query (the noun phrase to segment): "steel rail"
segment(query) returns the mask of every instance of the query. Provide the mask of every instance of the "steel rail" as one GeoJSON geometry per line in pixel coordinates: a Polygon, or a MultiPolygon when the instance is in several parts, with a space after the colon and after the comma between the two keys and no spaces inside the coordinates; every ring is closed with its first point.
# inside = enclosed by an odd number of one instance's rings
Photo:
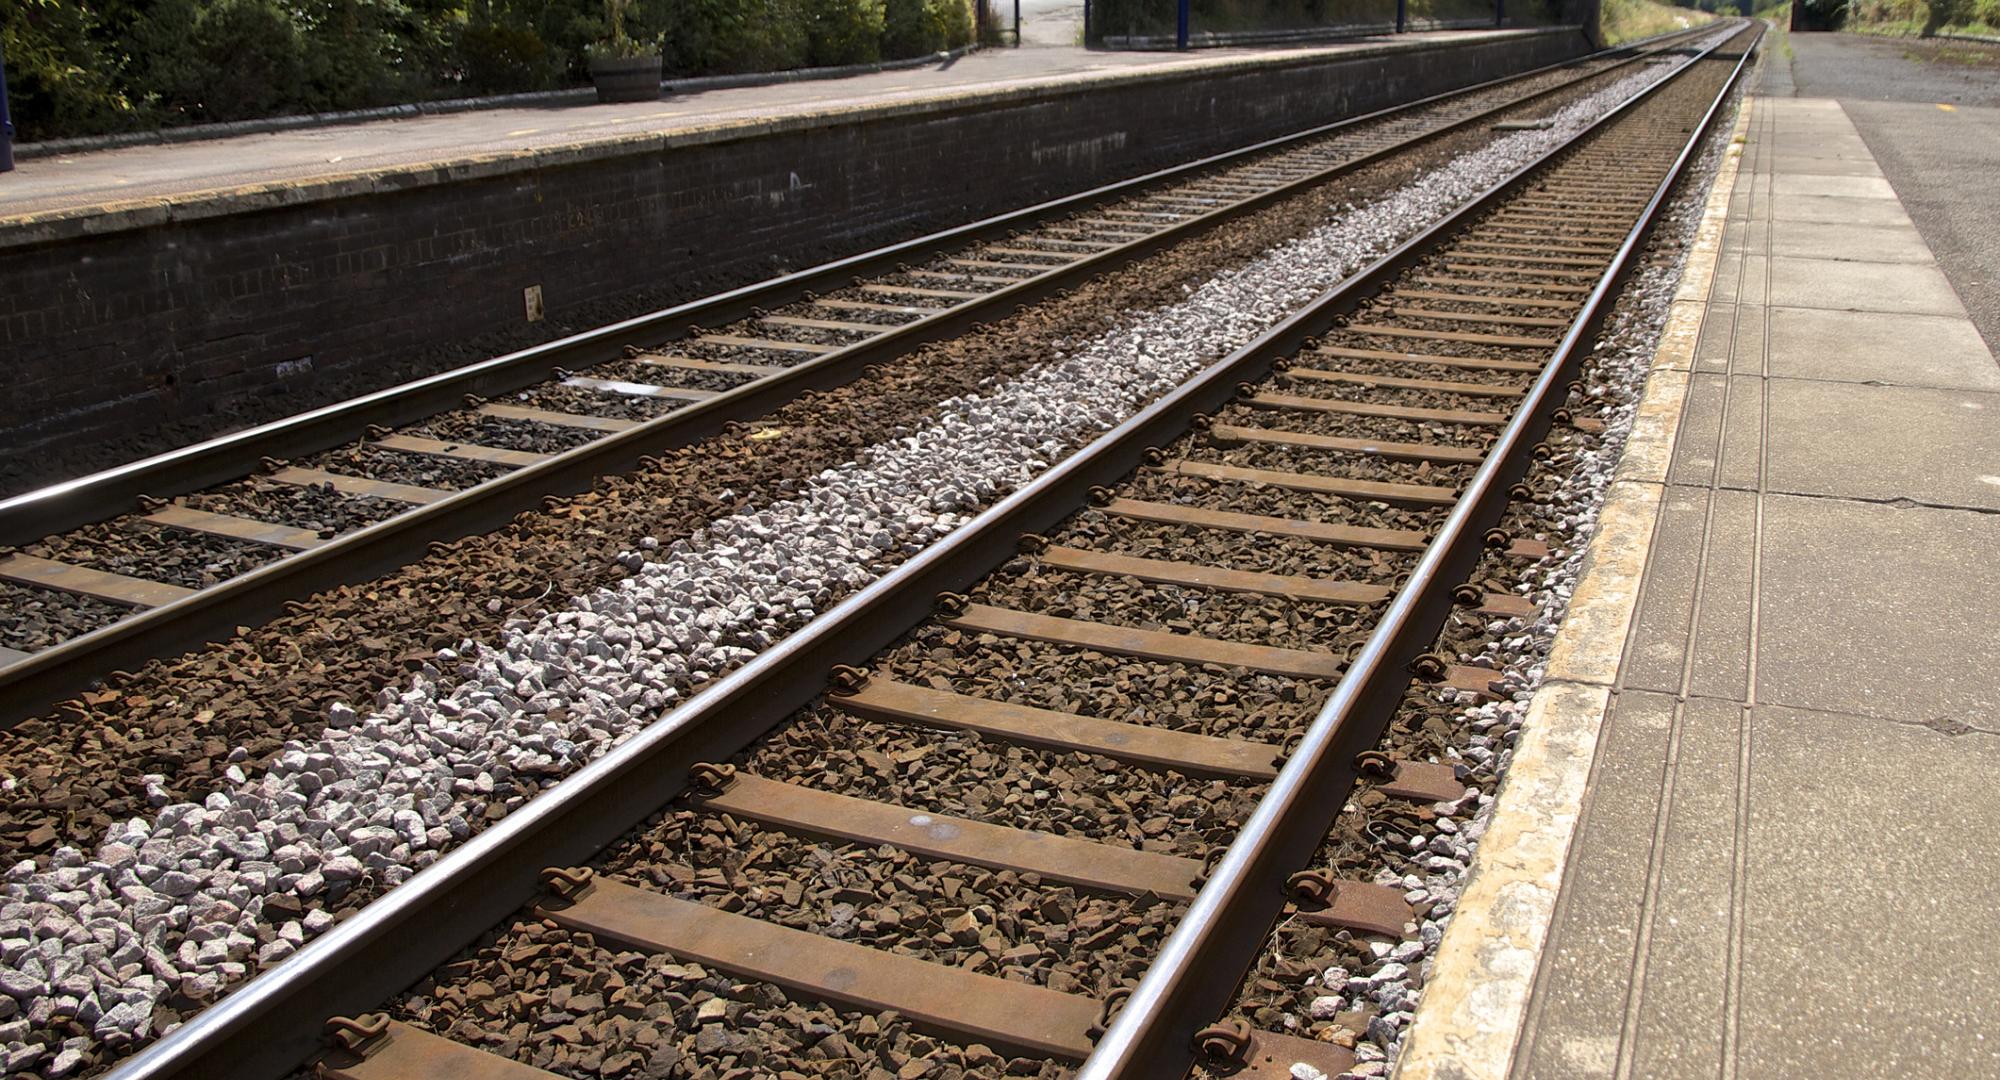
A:
{"type": "Polygon", "coordinates": [[[1047,530],[1086,502],[1093,487],[1110,484],[1144,463],[1148,450],[1184,433],[1197,413],[1210,412],[1234,399],[1238,383],[1270,374],[1275,360],[1295,351],[1357,309],[1361,300],[1422,259],[1436,243],[1522,186],[1576,143],[1572,139],[1546,153],[1152,404],[975,518],[464,844],[116,1069],[115,1080],[225,1080],[282,1074],[316,1051],[326,1018],[367,1011],[428,973],[494,925],[511,917],[541,889],[541,868],[579,864],[685,790],[691,765],[726,758],[823,692],[835,664],[860,665],[932,613],[937,593],[963,589],[1015,555],[1020,535],[1047,530]]]}
{"type": "Polygon", "coordinates": [[[339,431],[344,442],[366,425],[419,418],[472,389],[498,394],[561,367],[594,365],[671,327],[728,321],[819,287],[836,288],[858,272],[883,269],[920,249],[960,243],[1082,208],[1200,170],[1563,67],[1633,51],[1618,63],[1507,102],[1043,274],[595,441],[284,558],[176,601],[145,610],[0,668],[0,731],[38,714],[116,671],[228,637],[243,625],[259,625],[280,613],[285,602],[377,577],[423,557],[428,546],[496,529],[548,498],[585,492],[601,476],[638,468],[642,459],[722,433],[728,425],[767,414],[808,390],[828,390],[851,381],[870,363],[961,332],[983,316],[1044,299],[1083,276],[1113,271],[1199,232],[1506,111],[1522,107],[1671,47],[1678,34],[1651,40],[1655,53],[1623,47],[1323,126],[667,310],[352,400],[242,433],[0,502],[0,544],[36,539],[95,505],[241,477],[243,453],[278,455],[321,449],[318,432],[339,431]]]}
{"type": "MultiPolygon", "coordinates": [[[[158,455],[0,500],[0,544],[16,545],[102,518],[107,503],[129,503],[139,495],[166,497],[247,475],[263,457],[283,458],[327,449],[361,437],[370,426],[399,426],[453,407],[468,393],[490,398],[548,378],[555,368],[580,369],[617,357],[626,345],[654,346],[677,337],[689,325],[717,325],[803,298],[806,293],[843,287],[857,274],[878,273],[908,261],[1131,196],[1153,186],[1185,180],[1205,170],[1229,166],[1309,140],[1579,64],[1632,52],[1625,62],[1638,59],[1642,49],[1671,41],[1673,34],[1594,53],[1281,136],[837,260],[412,381],[158,455]]],[[[1064,273],[1040,276],[1068,278],[1100,269],[1128,250],[1151,250],[1161,238],[1186,234],[1187,227],[1217,220],[1212,213],[1060,268],[1064,273]]],[[[1011,287],[941,313],[970,308],[1005,310],[1005,302],[1022,300],[1011,287]]],[[[901,345],[914,335],[891,332],[828,356],[866,350],[872,362],[885,338],[901,345]]],[[[897,329],[916,332],[937,315],[897,329]]],[[[1218,210],[1227,212],[1265,197],[1260,195],[1218,210]]]]}
{"type": "MultiPolygon", "coordinates": [[[[1357,776],[1356,755],[1376,745],[1412,679],[1410,663],[1429,648],[1453,604],[1451,589],[1471,573],[1480,555],[1484,532],[1500,519],[1510,488],[1531,466],[1531,449],[1546,436],[1566,386],[1580,366],[1671,193],[1706,140],[1762,35],[1757,29],[1732,71],[1587,299],[1585,306],[1424,554],[1274,782],[1079,1072],[1076,1080],[1141,1080],[1182,1075],[1197,1058],[1194,1033],[1224,1014],[1287,900],[1282,885],[1288,874],[1309,862],[1350,795],[1357,776]]],[[[1681,71],[1741,39],[1740,34],[1705,51],[1681,71]]],[[[1642,94],[1599,122],[1605,123],[1639,103],[1642,94]]]]}

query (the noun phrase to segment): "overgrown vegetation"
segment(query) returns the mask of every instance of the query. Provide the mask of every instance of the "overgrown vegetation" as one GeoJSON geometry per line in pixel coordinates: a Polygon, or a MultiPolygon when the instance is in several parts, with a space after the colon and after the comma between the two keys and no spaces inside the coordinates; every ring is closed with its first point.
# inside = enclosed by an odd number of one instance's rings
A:
{"type": "Polygon", "coordinates": [[[1848,28],[1881,33],[1924,35],[1943,33],[1963,33],[1979,35],[2000,35],[2000,0],[1849,0],[1845,5],[1845,24],[1848,28]]]}
{"type": "MultiPolygon", "coordinates": [[[[600,0],[0,0],[0,32],[17,135],[22,141],[277,115],[370,107],[437,98],[550,89],[588,83],[587,47],[612,35],[600,0]]],[[[660,43],[668,76],[777,70],[911,57],[968,43],[973,35],[969,0],[634,0],[624,18],[630,41],[660,43]]]]}
{"type": "Polygon", "coordinates": [[[1738,15],[1742,10],[1729,0],[1705,0],[1703,6],[1680,6],[1649,0],[1601,0],[1599,31],[1602,44],[1609,46],[1686,28],[1715,19],[1720,15],[1738,15]]]}

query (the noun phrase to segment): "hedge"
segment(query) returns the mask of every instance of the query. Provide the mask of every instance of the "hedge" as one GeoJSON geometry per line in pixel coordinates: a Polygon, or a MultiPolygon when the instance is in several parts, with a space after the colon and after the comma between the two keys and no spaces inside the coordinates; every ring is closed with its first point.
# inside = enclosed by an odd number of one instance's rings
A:
{"type": "MultiPolygon", "coordinates": [[[[4,53],[14,121],[20,141],[584,85],[589,81],[585,47],[608,31],[602,0],[91,0],[0,0],[0,48],[4,53]]],[[[636,0],[625,27],[634,38],[661,40],[665,72],[679,76],[776,70],[910,57],[967,44],[973,35],[968,0],[636,0]]]]}

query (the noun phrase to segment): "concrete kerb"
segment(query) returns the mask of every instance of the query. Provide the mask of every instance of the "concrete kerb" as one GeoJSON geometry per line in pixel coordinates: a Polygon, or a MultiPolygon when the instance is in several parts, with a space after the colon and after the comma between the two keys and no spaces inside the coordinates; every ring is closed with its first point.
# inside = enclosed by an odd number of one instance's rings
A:
{"type": "Polygon", "coordinates": [[[1488,828],[1477,849],[1463,894],[1438,949],[1394,1074],[1397,1080],[1501,1080],[1510,1070],[1586,792],[1598,742],[1635,613],[1641,580],[1656,528],[1670,458],[1713,275],[1755,98],[1746,97],[1684,268],[1681,284],[1654,356],[1640,405],[1539,688],[1532,698],[1488,828]]]}
{"type": "Polygon", "coordinates": [[[983,87],[907,101],[858,103],[784,116],[726,120],[672,130],[569,143],[507,153],[494,153],[276,182],[0,217],[0,250],[254,210],[378,194],[444,183],[470,175],[488,176],[545,169],[594,161],[898,117],[936,116],[1088,92],[1099,87],[1194,78],[1216,78],[1249,72],[1364,59],[1405,51],[1473,46],[1491,41],[1579,33],[1576,26],[1501,31],[1497,36],[1442,42],[1392,42],[1330,52],[1321,50],[1277,56],[1210,58],[1160,69],[1087,72],[1058,76],[1017,87],[983,87]]]}

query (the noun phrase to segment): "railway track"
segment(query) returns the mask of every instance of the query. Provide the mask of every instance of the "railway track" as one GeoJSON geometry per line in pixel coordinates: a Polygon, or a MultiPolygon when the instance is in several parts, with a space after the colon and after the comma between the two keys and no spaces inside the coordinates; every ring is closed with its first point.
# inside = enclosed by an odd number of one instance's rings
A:
{"type": "Polygon", "coordinates": [[[260,623],[289,600],[380,573],[418,556],[431,544],[490,529],[551,495],[571,493],[668,447],[685,445],[809,391],[843,383],[868,366],[1111,270],[1257,209],[1488,121],[1593,85],[1682,40],[1677,36],[1646,48],[1608,53],[1327,126],[486,362],[0,503],[0,598],[16,615],[0,628],[0,724],[32,715],[110,673],[260,623]]]}
{"type": "Polygon", "coordinates": [[[1546,550],[1492,530],[1553,425],[1591,426],[1566,411],[1568,388],[1659,210],[1721,112],[1759,33],[1754,24],[1713,45],[1540,159],[444,858],[123,1066],[125,1077],[273,1075],[304,1058],[331,1016],[321,1074],[342,1077],[620,1075],[692,1052],[755,1073],[848,1059],[916,1078],[941,1061],[967,1075],[1176,1076],[1193,1066],[1228,1075],[1286,1076],[1296,1061],[1336,1074],[1354,1061],[1345,1045],[1220,1020],[1280,916],[1393,944],[1412,920],[1402,892],[1340,877],[1314,861],[1333,818],[1356,790],[1421,806],[1463,799],[1466,786],[1448,765],[1375,749],[1411,680],[1484,694],[1493,674],[1428,652],[1453,608],[1520,615],[1523,600],[1468,577],[1475,567],[1526,563],[1546,550]]]}

